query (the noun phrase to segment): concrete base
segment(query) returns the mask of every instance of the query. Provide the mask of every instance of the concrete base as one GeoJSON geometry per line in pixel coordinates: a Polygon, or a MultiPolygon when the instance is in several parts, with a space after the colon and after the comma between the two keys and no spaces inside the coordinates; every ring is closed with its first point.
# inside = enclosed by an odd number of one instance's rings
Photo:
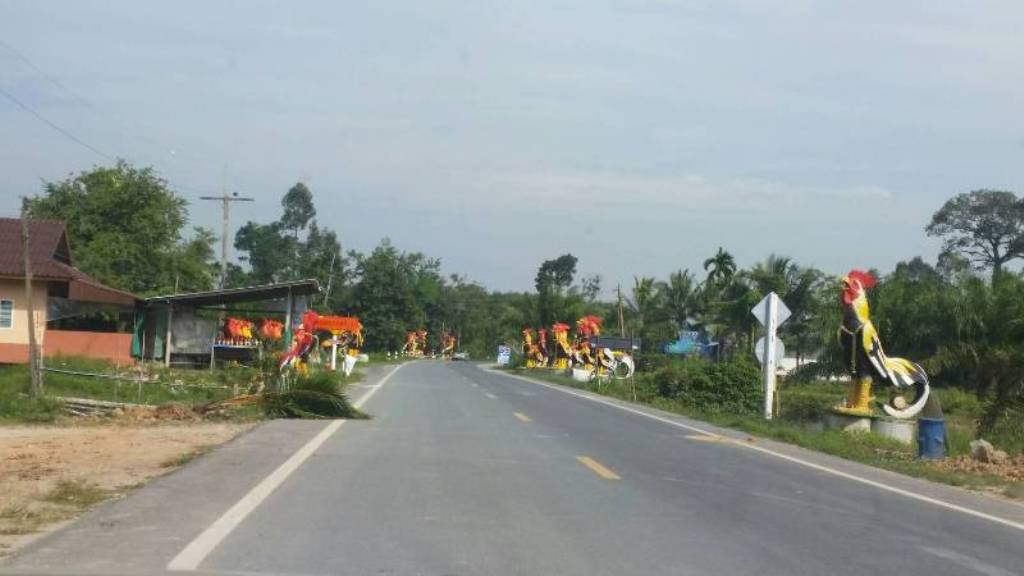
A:
{"type": "Polygon", "coordinates": [[[893,439],[908,445],[913,443],[917,433],[916,420],[907,420],[884,418],[875,418],[871,424],[871,432],[878,435],[893,439]]]}
{"type": "Polygon", "coordinates": [[[572,376],[573,380],[580,382],[590,382],[592,372],[589,370],[573,368],[572,372],[572,376]]]}
{"type": "Polygon", "coordinates": [[[869,416],[855,416],[831,412],[826,413],[824,421],[825,429],[840,429],[845,432],[872,432],[872,418],[869,416]]]}

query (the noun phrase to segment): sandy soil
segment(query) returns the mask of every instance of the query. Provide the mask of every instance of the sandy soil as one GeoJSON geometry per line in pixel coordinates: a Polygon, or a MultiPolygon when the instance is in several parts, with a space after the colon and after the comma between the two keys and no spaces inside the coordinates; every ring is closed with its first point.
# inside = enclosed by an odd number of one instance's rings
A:
{"type": "Polygon", "coordinates": [[[15,548],[77,516],[83,511],[100,500],[121,495],[131,488],[186,463],[193,455],[203,452],[232,438],[254,425],[247,423],[156,423],[107,421],[69,426],[26,426],[0,427],[0,555],[8,554],[15,548]]]}

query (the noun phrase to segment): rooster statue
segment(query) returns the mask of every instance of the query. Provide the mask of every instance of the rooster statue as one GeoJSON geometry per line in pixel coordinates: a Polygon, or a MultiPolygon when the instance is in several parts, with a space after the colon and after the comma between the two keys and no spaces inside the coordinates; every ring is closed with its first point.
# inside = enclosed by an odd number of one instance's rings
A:
{"type": "Polygon", "coordinates": [[[834,407],[837,412],[853,415],[866,416],[871,414],[871,389],[874,381],[884,382],[894,387],[897,392],[889,403],[883,404],[884,411],[890,416],[897,418],[911,418],[921,411],[929,397],[930,388],[926,372],[918,365],[905,359],[886,356],[875,328],[870,319],[867,291],[876,285],[876,280],[872,275],[860,270],[853,270],[841,279],[842,324],[839,330],[839,338],[844,351],[844,361],[850,373],[852,380],[845,404],[834,407]],[[915,398],[909,403],[898,393],[913,388],[915,398]]]}

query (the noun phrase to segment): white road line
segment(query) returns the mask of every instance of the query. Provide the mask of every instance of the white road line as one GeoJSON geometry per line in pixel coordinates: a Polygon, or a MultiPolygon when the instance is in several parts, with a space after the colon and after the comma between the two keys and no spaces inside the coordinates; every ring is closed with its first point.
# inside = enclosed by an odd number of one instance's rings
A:
{"type": "MultiPolygon", "coordinates": [[[[728,445],[749,449],[815,470],[870,486],[916,500],[1023,531],[1024,524],[955,504],[929,497],[836,469],[745,442],[733,442],[728,445]]],[[[579,397],[674,426],[709,436],[723,437],[721,435],[710,431],[616,403],[597,397],[577,392],[564,387],[542,382],[529,378],[488,369],[489,372],[503,375],[579,397]]]]}
{"type": "MultiPolygon", "coordinates": [[[[167,564],[167,569],[171,571],[195,571],[201,562],[254,510],[277,488],[336,431],[347,421],[335,420],[330,423],[244,496],[189,544],[167,564]]],[[[405,363],[395,367],[353,404],[357,408],[361,408],[405,363]]]]}
{"type": "Polygon", "coordinates": [[[488,398],[492,399],[496,399],[499,398],[495,395],[491,393],[485,393],[488,398]]]}

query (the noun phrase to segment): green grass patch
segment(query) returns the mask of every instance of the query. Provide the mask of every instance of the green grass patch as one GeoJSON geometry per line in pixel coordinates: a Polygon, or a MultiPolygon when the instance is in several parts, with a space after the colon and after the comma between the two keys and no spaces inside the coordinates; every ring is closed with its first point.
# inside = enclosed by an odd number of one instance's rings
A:
{"type": "Polygon", "coordinates": [[[212,445],[203,445],[189,451],[163,461],[160,465],[163,468],[175,468],[183,466],[201,456],[209,453],[216,447],[212,445]]]}
{"type": "Polygon", "coordinates": [[[80,508],[86,508],[105,500],[112,494],[108,491],[104,490],[93,484],[78,480],[66,480],[58,481],[60,482],[42,499],[47,502],[80,508]]]}
{"type": "Polygon", "coordinates": [[[29,395],[30,383],[28,365],[0,365],[0,423],[45,423],[55,421],[63,412],[61,402],[54,397],[60,396],[119,402],[158,405],[173,402],[189,405],[199,405],[230,398],[235,390],[245,392],[259,377],[258,370],[237,366],[207,370],[167,369],[150,365],[143,367],[120,367],[102,360],[73,357],[47,358],[45,366],[59,371],[44,371],[44,397],[34,398],[29,395]],[[98,377],[88,374],[100,374],[119,378],[98,377]]]}

